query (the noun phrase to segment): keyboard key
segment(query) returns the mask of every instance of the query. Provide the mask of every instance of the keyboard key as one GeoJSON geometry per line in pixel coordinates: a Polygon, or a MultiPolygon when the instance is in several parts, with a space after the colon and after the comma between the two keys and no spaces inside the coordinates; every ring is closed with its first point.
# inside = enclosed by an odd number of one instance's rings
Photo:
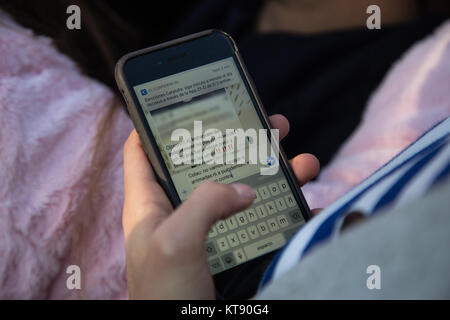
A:
{"type": "Polygon", "coordinates": [[[292,223],[294,224],[299,222],[303,220],[303,218],[301,214],[298,210],[294,211],[293,211],[289,213],[289,215],[291,218],[292,223]]]}
{"type": "Polygon", "coordinates": [[[237,228],[238,226],[238,224],[235,217],[233,216],[225,220],[229,229],[232,230],[237,228]]]}
{"type": "Polygon", "coordinates": [[[225,237],[221,237],[216,240],[219,248],[221,250],[219,251],[224,251],[230,248],[229,247],[229,246],[227,241],[225,237]]]}
{"type": "Polygon", "coordinates": [[[262,218],[267,217],[267,213],[265,207],[262,205],[255,207],[256,211],[256,212],[259,218],[262,218]]]}
{"type": "Polygon", "coordinates": [[[238,264],[242,263],[246,261],[246,258],[243,250],[242,249],[238,249],[233,252],[237,265],[238,264]]]}
{"type": "Polygon", "coordinates": [[[258,189],[260,194],[261,194],[262,199],[265,200],[269,198],[270,196],[270,194],[266,186],[264,186],[258,189]]]}
{"type": "Polygon", "coordinates": [[[237,214],[236,217],[239,224],[239,226],[243,226],[247,224],[248,222],[244,212],[241,212],[237,214]]]}
{"type": "Polygon", "coordinates": [[[268,225],[270,230],[271,231],[273,232],[279,230],[279,227],[277,221],[276,223],[276,219],[272,218],[270,219],[268,219],[267,222],[268,225]]]}
{"type": "Polygon", "coordinates": [[[216,258],[208,261],[211,272],[213,274],[220,272],[224,270],[222,263],[219,258],[216,258]]]}
{"type": "Polygon", "coordinates": [[[254,189],[255,195],[255,199],[253,203],[257,203],[261,201],[261,197],[257,191],[255,190],[254,189]]]}
{"type": "Polygon", "coordinates": [[[208,237],[211,238],[212,238],[218,235],[217,229],[213,226],[208,234],[208,237]]]}
{"type": "Polygon", "coordinates": [[[285,210],[287,207],[285,202],[283,198],[279,198],[275,200],[276,205],[278,210],[281,211],[285,210]]]}
{"type": "Polygon", "coordinates": [[[228,253],[222,256],[222,260],[224,264],[225,268],[229,268],[235,266],[236,264],[236,262],[232,253],[228,253]]]}
{"type": "Polygon", "coordinates": [[[281,191],[284,192],[290,191],[289,190],[289,186],[286,180],[283,179],[278,182],[278,186],[279,185],[281,191]]]}
{"type": "Polygon", "coordinates": [[[251,239],[255,239],[259,237],[259,233],[257,227],[253,225],[247,228],[247,229],[251,239]]]}
{"type": "Polygon", "coordinates": [[[289,223],[285,215],[283,214],[282,214],[278,216],[277,219],[278,222],[281,229],[282,228],[286,227],[290,224],[289,223]]]}
{"type": "Polygon", "coordinates": [[[238,236],[240,241],[242,242],[240,243],[246,243],[249,239],[249,237],[246,231],[245,230],[244,228],[243,230],[239,230],[237,233],[238,236]]]}
{"type": "Polygon", "coordinates": [[[273,183],[269,185],[269,189],[271,194],[273,195],[271,196],[275,196],[279,194],[280,194],[280,190],[277,183],[273,183]]]}
{"type": "Polygon", "coordinates": [[[292,194],[288,194],[290,195],[285,196],[286,204],[287,202],[288,207],[295,207],[296,205],[295,199],[293,198],[292,194]]]}
{"type": "Polygon", "coordinates": [[[240,243],[236,234],[237,233],[232,233],[228,235],[227,234],[227,238],[229,243],[231,247],[235,247],[239,245],[239,243],[240,243]]]}
{"type": "Polygon", "coordinates": [[[220,232],[218,233],[225,233],[228,229],[226,225],[225,221],[219,221],[216,226],[218,231],[220,232]]]}
{"type": "Polygon", "coordinates": [[[244,251],[248,259],[251,259],[272,251],[281,247],[286,243],[286,241],[282,233],[277,233],[277,234],[262,240],[256,242],[244,247],[244,251]]]}
{"type": "Polygon", "coordinates": [[[252,222],[256,221],[257,220],[257,216],[255,211],[252,207],[251,209],[246,210],[246,215],[249,221],[252,222]]]}
{"type": "Polygon", "coordinates": [[[217,254],[217,252],[213,241],[211,241],[206,244],[206,250],[209,258],[209,256],[212,256],[217,254]]]}
{"type": "Polygon", "coordinates": [[[263,235],[267,234],[269,232],[267,224],[264,222],[260,222],[262,223],[257,224],[258,231],[263,235]]]}
{"type": "Polygon", "coordinates": [[[268,214],[271,215],[277,212],[277,210],[274,202],[272,201],[270,201],[266,203],[266,206],[268,214]]]}

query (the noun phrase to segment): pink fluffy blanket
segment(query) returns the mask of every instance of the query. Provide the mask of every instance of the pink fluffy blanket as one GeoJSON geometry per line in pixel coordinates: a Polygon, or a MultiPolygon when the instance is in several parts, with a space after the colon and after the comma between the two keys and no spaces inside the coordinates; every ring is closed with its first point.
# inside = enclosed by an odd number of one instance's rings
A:
{"type": "MultiPolygon", "coordinates": [[[[73,62],[56,50],[49,39],[37,36],[12,22],[0,12],[0,298],[53,298],[71,299],[75,298],[108,299],[127,298],[124,245],[121,224],[121,212],[123,197],[122,146],[132,127],[130,120],[120,108],[110,116],[110,110],[117,100],[107,87],[82,75],[73,62]],[[83,284],[81,290],[69,290],[66,285],[69,275],[66,271],[69,265],[79,265],[83,284]],[[98,136],[99,129],[106,122],[110,125],[107,136],[98,136]],[[102,173],[93,179],[94,172],[102,173]]],[[[450,23],[445,23],[433,34],[413,47],[395,66],[370,101],[362,123],[328,167],[323,170],[318,180],[303,189],[311,207],[325,206],[363,179],[391,158],[433,124],[450,114],[450,23]]]]}

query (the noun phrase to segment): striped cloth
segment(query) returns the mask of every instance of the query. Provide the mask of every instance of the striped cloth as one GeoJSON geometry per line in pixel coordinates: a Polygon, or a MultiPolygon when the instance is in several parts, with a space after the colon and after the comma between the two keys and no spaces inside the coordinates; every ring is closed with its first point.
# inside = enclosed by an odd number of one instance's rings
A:
{"type": "Polygon", "coordinates": [[[273,260],[266,271],[260,285],[260,289],[270,282],[278,278],[301,260],[303,256],[318,244],[324,241],[331,240],[339,235],[345,217],[352,212],[358,212],[368,216],[376,214],[388,206],[395,208],[423,195],[433,186],[449,174],[450,162],[450,116],[429,130],[390,161],[353,189],[337,200],[308,222],[289,242],[277,255],[273,260]]]}

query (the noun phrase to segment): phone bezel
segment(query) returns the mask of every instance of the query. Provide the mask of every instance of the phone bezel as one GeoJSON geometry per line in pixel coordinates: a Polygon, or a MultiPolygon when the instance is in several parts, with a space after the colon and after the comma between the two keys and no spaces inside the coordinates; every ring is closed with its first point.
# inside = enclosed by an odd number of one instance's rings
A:
{"type": "MultiPolygon", "coordinates": [[[[234,41],[227,33],[219,30],[211,29],[127,54],[118,61],[115,72],[116,81],[121,92],[125,99],[130,116],[138,132],[145,151],[155,172],[159,182],[175,208],[182,203],[180,199],[156,142],[133,88],[136,85],[190,69],[229,57],[233,57],[264,128],[271,129],[270,122],[252,80],[247,71],[234,41]],[[158,69],[155,65],[161,57],[169,56],[178,52],[187,52],[184,57],[180,58],[177,66],[164,67],[169,71],[165,73],[160,71],[164,66],[158,69]],[[151,66],[152,76],[145,76],[151,66]]],[[[307,222],[311,217],[311,213],[280,144],[279,149],[280,154],[279,161],[280,166],[292,190],[303,217],[307,222]]],[[[231,271],[237,267],[217,273],[218,275],[231,271]]],[[[272,138],[269,129],[267,137],[272,138]]]]}

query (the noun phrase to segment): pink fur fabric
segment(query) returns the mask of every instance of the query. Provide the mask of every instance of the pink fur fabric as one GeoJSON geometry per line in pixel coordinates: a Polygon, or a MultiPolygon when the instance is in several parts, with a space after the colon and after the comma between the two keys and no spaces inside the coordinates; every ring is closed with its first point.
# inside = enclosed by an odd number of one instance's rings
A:
{"type": "Polygon", "coordinates": [[[71,60],[59,53],[48,38],[34,36],[32,32],[18,26],[0,16],[0,284],[0,298],[43,299],[69,299],[73,298],[112,299],[127,297],[125,270],[124,241],[121,225],[121,212],[123,199],[122,146],[133,127],[125,113],[120,111],[113,120],[114,131],[112,139],[104,142],[110,155],[94,203],[89,212],[81,212],[92,217],[89,222],[94,232],[89,233],[80,245],[72,244],[75,221],[80,213],[80,204],[87,191],[87,182],[91,172],[90,163],[94,152],[95,136],[100,122],[110,108],[115,97],[109,88],[82,75],[71,60]],[[67,275],[66,270],[69,265],[77,265],[81,267],[82,290],[68,290],[66,286],[67,275]],[[86,257],[83,261],[79,260],[80,251],[86,257]]]}
{"type": "MultiPolygon", "coordinates": [[[[109,88],[82,75],[73,62],[56,50],[49,39],[35,36],[32,32],[17,25],[0,12],[0,298],[5,299],[123,299],[127,298],[124,243],[121,222],[121,213],[123,198],[122,146],[133,127],[125,112],[119,111],[111,121],[114,129],[111,137],[104,142],[108,157],[92,205],[81,212],[81,203],[87,191],[88,181],[92,171],[90,164],[94,153],[96,133],[100,123],[107,113],[115,98],[109,88]],[[82,290],[70,290],[65,286],[69,275],[65,270],[71,265],[81,266],[82,290]],[[73,243],[74,227],[80,214],[89,217],[90,232],[73,243]]],[[[450,98],[449,88],[450,78],[450,24],[446,23],[434,34],[415,46],[395,67],[373,97],[361,125],[328,168],[324,169],[318,181],[305,188],[305,194],[313,207],[326,205],[370,174],[436,122],[449,114],[450,98]]]]}
{"type": "Polygon", "coordinates": [[[450,115],[450,21],[446,21],[433,34],[416,44],[393,66],[380,86],[371,97],[361,123],[352,135],[340,149],[328,166],[322,170],[317,180],[305,186],[303,191],[311,208],[324,208],[367,177],[383,165],[435,124],[450,115]]]}

